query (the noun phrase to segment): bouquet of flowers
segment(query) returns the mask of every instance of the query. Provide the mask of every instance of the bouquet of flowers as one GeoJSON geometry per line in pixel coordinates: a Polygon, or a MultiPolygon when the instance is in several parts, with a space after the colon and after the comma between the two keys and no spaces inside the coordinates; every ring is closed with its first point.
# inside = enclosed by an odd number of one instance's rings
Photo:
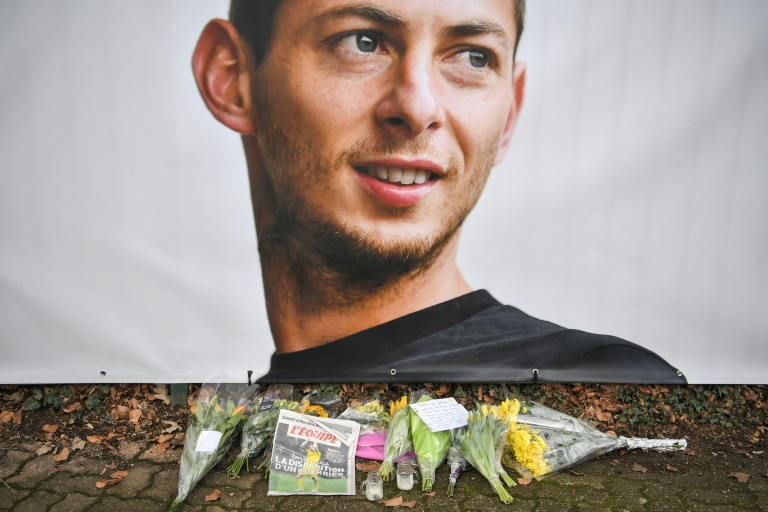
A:
{"type": "Polygon", "coordinates": [[[412,441],[410,431],[410,420],[407,397],[403,396],[399,401],[390,403],[390,419],[388,427],[384,450],[384,460],[379,470],[382,476],[385,481],[389,479],[394,468],[395,462],[398,458],[408,452],[412,446],[412,441]]]}
{"type": "Polygon", "coordinates": [[[506,443],[507,423],[497,407],[489,407],[485,404],[479,409],[469,414],[467,430],[462,440],[461,452],[473,467],[477,469],[491,484],[503,503],[507,504],[512,502],[512,497],[507,491],[502,482],[508,486],[516,485],[502,467],[500,461],[503,449],[506,443]]]}
{"type": "Polygon", "coordinates": [[[361,425],[360,435],[372,434],[377,432],[386,431],[390,420],[390,417],[378,400],[371,400],[357,407],[349,407],[340,414],[337,419],[351,420],[361,425]]]}
{"type": "Polygon", "coordinates": [[[299,404],[291,400],[292,394],[292,386],[269,388],[266,394],[257,401],[254,407],[254,413],[249,417],[244,426],[241,441],[241,450],[237,458],[226,470],[231,479],[237,479],[244,464],[248,470],[248,462],[251,457],[257,455],[267,447],[273,438],[279,416],[280,410],[285,409],[293,411],[299,411],[299,404]]]}
{"type": "Polygon", "coordinates": [[[315,405],[311,404],[307,398],[303,398],[299,405],[299,412],[306,415],[324,418],[328,418],[328,414],[322,405],[315,405]]]}
{"type": "Polygon", "coordinates": [[[471,469],[471,465],[461,452],[462,440],[466,431],[465,427],[451,429],[451,445],[448,451],[447,458],[450,473],[449,476],[448,496],[453,496],[454,489],[458,478],[462,472],[471,469]]]}
{"type": "MultiPolygon", "coordinates": [[[[426,492],[431,491],[435,476],[435,471],[444,461],[451,443],[451,431],[447,430],[433,432],[411,407],[410,414],[410,425],[412,441],[417,458],[422,482],[422,490],[426,492]]],[[[429,395],[425,394],[417,402],[422,402],[432,400],[429,395]]]]}
{"type": "Polygon", "coordinates": [[[534,478],[562,470],[616,449],[632,449],[639,448],[666,451],[684,450],[687,446],[686,439],[646,439],[619,437],[614,437],[604,433],[587,423],[534,402],[524,404],[516,399],[506,401],[501,405],[509,425],[507,436],[507,450],[503,458],[504,463],[525,477],[534,478]]]}
{"type": "Polygon", "coordinates": [[[208,471],[223,457],[233,444],[237,434],[246,418],[245,413],[250,404],[251,398],[256,389],[243,385],[216,385],[203,385],[196,402],[192,407],[192,415],[187,429],[185,445],[182,453],[177,497],[170,507],[170,512],[176,512],[193,488],[208,471]]]}

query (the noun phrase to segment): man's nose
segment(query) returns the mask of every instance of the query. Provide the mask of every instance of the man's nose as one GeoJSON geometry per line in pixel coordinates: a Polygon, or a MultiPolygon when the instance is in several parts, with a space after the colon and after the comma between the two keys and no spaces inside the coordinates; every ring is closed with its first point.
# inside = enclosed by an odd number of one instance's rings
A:
{"type": "Polygon", "coordinates": [[[414,56],[406,58],[400,62],[395,70],[396,75],[391,82],[389,90],[377,108],[376,114],[378,122],[395,135],[412,138],[441,127],[445,123],[446,115],[442,101],[437,88],[437,82],[433,65],[430,59],[414,56]]]}

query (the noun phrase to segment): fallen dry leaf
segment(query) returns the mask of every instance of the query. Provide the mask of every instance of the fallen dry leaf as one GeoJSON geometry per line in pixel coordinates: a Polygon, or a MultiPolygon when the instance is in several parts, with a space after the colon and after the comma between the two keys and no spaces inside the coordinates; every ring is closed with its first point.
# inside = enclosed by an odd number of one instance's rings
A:
{"type": "Polygon", "coordinates": [[[109,485],[118,483],[123,479],[119,478],[115,478],[117,479],[103,480],[99,481],[95,483],[95,486],[100,489],[101,489],[109,485]]]}
{"type": "Polygon", "coordinates": [[[677,472],[678,470],[677,468],[671,465],[668,465],[665,467],[666,471],[673,472],[677,472]]]}
{"type": "Polygon", "coordinates": [[[157,384],[151,389],[154,395],[154,399],[158,400],[162,400],[166,404],[170,404],[170,397],[168,394],[168,386],[165,384],[157,384]]]}
{"type": "Polygon", "coordinates": [[[596,413],[596,417],[598,421],[605,422],[610,422],[612,419],[612,415],[608,412],[597,411],[596,413]]]}
{"type": "Polygon", "coordinates": [[[103,440],[103,436],[99,435],[94,435],[92,436],[88,436],[86,437],[87,441],[91,443],[98,444],[103,440]]]}
{"type": "Polygon", "coordinates": [[[139,409],[131,409],[129,412],[129,421],[133,423],[138,423],[141,418],[143,414],[141,410],[139,409]]]}
{"type": "Polygon", "coordinates": [[[85,448],[86,442],[86,441],[79,438],[80,437],[75,437],[75,438],[72,443],[71,447],[73,451],[77,450],[81,450],[85,448]]]}
{"type": "Polygon", "coordinates": [[[113,419],[117,420],[118,419],[123,419],[128,417],[129,411],[129,407],[121,404],[118,404],[112,411],[113,419]]]}
{"type": "Polygon", "coordinates": [[[222,491],[218,489],[217,489],[205,496],[205,501],[207,502],[212,501],[216,501],[220,499],[222,495],[222,491]]]}
{"type": "Polygon", "coordinates": [[[80,402],[76,401],[66,405],[62,410],[67,413],[70,413],[74,411],[79,411],[83,409],[83,405],[80,402]]]}
{"type": "Polygon", "coordinates": [[[400,506],[411,508],[412,508],[415,506],[416,502],[415,500],[407,502],[402,502],[400,506]]]}
{"type": "Polygon", "coordinates": [[[434,491],[430,492],[424,493],[424,495],[429,496],[435,496],[436,492],[437,491],[434,491]]]}
{"type": "Polygon", "coordinates": [[[747,474],[739,472],[733,472],[728,475],[735,477],[738,482],[741,483],[747,483],[749,480],[750,476],[747,474]]]}
{"type": "Polygon", "coordinates": [[[67,460],[69,456],[69,449],[67,448],[63,448],[58,454],[53,456],[53,460],[57,462],[61,462],[67,460]]]}
{"type": "Polygon", "coordinates": [[[173,421],[163,420],[163,423],[170,425],[168,428],[162,430],[163,433],[171,433],[177,430],[181,430],[181,428],[177,423],[173,421]]]}
{"type": "Polygon", "coordinates": [[[127,471],[116,471],[112,473],[111,472],[110,477],[114,479],[121,479],[125,477],[129,474],[127,471]]]}
{"type": "Polygon", "coordinates": [[[527,485],[531,483],[533,479],[529,478],[524,478],[520,477],[522,478],[517,478],[517,483],[521,485],[527,485]]]}
{"type": "Polygon", "coordinates": [[[107,469],[105,466],[101,471],[99,475],[100,476],[104,475],[106,473],[107,469]]]}
{"type": "Polygon", "coordinates": [[[9,422],[14,418],[14,413],[10,411],[2,411],[4,412],[0,412],[0,424],[4,423],[9,422]]]}
{"type": "Polygon", "coordinates": [[[632,467],[632,471],[636,472],[645,473],[647,472],[647,468],[637,463],[634,463],[632,467]]]}
{"type": "Polygon", "coordinates": [[[381,463],[377,461],[369,460],[368,461],[362,462],[356,464],[356,470],[364,472],[372,472],[380,470],[381,463]]]}
{"type": "Polygon", "coordinates": [[[395,507],[399,506],[403,503],[403,499],[401,495],[397,497],[393,498],[385,502],[385,506],[390,507],[395,507]]]}
{"type": "Polygon", "coordinates": [[[53,450],[53,446],[49,445],[43,445],[43,446],[39,448],[36,452],[38,456],[46,454],[52,451],[53,450]]]}
{"type": "Polygon", "coordinates": [[[42,427],[43,431],[47,433],[54,433],[58,430],[59,426],[54,424],[47,424],[42,427]]]}

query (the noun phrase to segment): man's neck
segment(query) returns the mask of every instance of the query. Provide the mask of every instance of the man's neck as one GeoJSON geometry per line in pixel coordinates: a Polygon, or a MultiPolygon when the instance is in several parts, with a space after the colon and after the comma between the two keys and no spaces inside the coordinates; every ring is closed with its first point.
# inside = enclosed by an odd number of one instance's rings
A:
{"type": "MultiPolygon", "coordinates": [[[[315,293],[326,286],[312,286],[317,283],[297,282],[290,273],[290,266],[262,257],[262,269],[269,321],[278,353],[293,352],[325,344],[428,307],[468,293],[472,291],[456,265],[456,254],[459,236],[456,232],[429,268],[413,276],[406,276],[366,297],[349,303],[328,301],[325,306],[312,311],[300,305],[302,294],[315,293]]],[[[322,297],[316,297],[315,302],[322,303],[322,297]]]]}

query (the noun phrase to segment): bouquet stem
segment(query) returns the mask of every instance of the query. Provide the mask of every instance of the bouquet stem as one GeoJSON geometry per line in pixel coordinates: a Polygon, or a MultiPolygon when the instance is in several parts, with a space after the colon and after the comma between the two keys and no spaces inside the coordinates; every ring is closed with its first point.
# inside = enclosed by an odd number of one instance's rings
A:
{"type": "Polygon", "coordinates": [[[500,469],[499,474],[504,483],[508,487],[516,486],[517,485],[515,481],[502,469],[500,469]]]}
{"type": "Polygon", "coordinates": [[[513,497],[509,494],[501,480],[497,478],[493,478],[488,480],[489,481],[501,500],[505,504],[509,504],[513,502],[513,497]]]}
{"type": "Polygon", "coordinates": [[[248,470],[248,454],[243,454],[241,453],[230,466],[228,466],[226,470],[228,475],[230,479],[235,479],[239,478],[239,474],[243,466],[246,465],[246,470],[248,470]]]}

